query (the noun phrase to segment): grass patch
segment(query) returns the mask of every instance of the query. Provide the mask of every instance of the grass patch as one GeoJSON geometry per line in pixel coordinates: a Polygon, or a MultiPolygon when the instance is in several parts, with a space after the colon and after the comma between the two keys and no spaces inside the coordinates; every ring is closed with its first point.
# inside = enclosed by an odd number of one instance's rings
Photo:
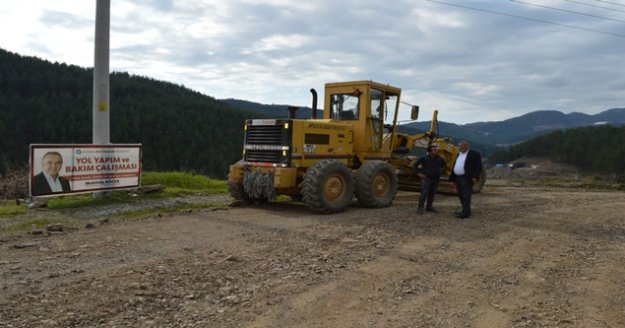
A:
{"type": "Polygon", "coordinates": [[[82,226],[86,223],[82,220],[71,219],[60,216],[54,213],[50,213],[50,216],[42,217],[43,213],[38,213],[33,217],[20,217],[5,219],[0,219],[0,233],[11,234],[17,233],[18,234],[28,231],[45,230],[48,225],[59,224],[63,226],[65,231],[74,230],[82,226]]]}
{"type": "Polygon", "coordinates": [[[34,219],[29,219],[24,221],[17,225],[18,228],[29,228],[33,227],[37,228],[41,228],[53,223],[53,221],[47,218],[32,218],[34,219]]]}
{"type": "MultiPolygon", "coordinates": [[[[41,218],[42,212],[35,210],[29,210],[28,205],[17,205],[13,202],[0,203],[0,232],[18,232],[59,223],[71,227],[78,227],[85,224],[85,220],[73,217],[72,213],[79,211],[85,211],[93,207],[120,204],[139,203],[155,199],[161,199],[181,196],[224,195],[228,195],[227,181],[215,180],[201,175],[177,172],[144,172],[142,176],[142,186],[159,184],[165,186],[164,191],[142,194],[133,192],[129,190],[121,190],[111,191],[108,196],[96,197],[91,194],[68,195],[48,198],[44,214],[45,218],[41,218]]],[[[173,206],[144,208],[128,211],[121,214],[112,214],[106,217],[100,217],[97,219],[106,219],[120,220],[145,217],[159,213],[173,213],[188,210],[212,208],[226,208],[226,204],[214,203],[185,203],[173,206]]]]}
{"type": "Polygon", "coordinates": [[[131,196],[125,191],[113,191],[109,196],[101,197],[95,197],[91,194],[85,194],[69,196],[56,197],[52,197],[48,200],[47,205],[49,209],[69,209],[90,206],[95,206],[126,202],[131,200],[131,196]]]}
{"type": "Polygon", "coordinates": [[[205,176],[179,172],[146,172],[142,177],[142,185],[147,185],[160,184],[165,186],[165,191],[159,192],[144,194],[139,197],[125,190],[119,191],[112,191],[109,196],[101,197],[95,197],[91,194],[85,194],[69,196],[55,197],[51,197],[48,201],[48,208],[53,209],[69,209],[113,204],[118,203],[126,203],[138,201],[141,199],[160,198],[174,197],[186,194],[228,194],[227,181],[215,180],[209,178],[205,176]]]}
{"type": "Polygon", "coordinates": [[[180,172],[145,172],[142,177],[142,185],[162,184],[168,189],[173,189],[191,191],[196,191],[216,193],[227,193],[227,182],[222,180],[213,180],[206,176],[180,172]]]}
{"type": "Polygon", "coordinates": [[[28,211],[28,207],[25,205],[18,205],[13,202],[7,203],[3,202],[1,203],[0,204],[0,217],[9,216],[13,216],[17,215],[24,214],[28,211]]]}

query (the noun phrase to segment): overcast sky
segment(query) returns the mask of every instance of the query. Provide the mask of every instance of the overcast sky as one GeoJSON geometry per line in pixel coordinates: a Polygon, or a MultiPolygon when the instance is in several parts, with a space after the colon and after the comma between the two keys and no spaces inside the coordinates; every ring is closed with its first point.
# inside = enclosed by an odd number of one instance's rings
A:
{"type": "MultiPolygon", "coordinates": [[[[461,124],[482,121],[499,121],[537,110],[554,110],[594,114],[610,108],[625,107],[625,0],[523,0],[435,0],[352,1],[330,0],[301,1],[295,0],[111,0],[111,71],[121,71],[176,83],[216,98],[234,98],[269,104],[311,105],[310,88],[315,88],[322,96],[324,83],[354,80],[373,80],[403,88],[402,100],[422,106],[421,120],[429,120],[433,109],[439,109],[439,120],[461,124]]],[[[20,54],[85,67],[93,67],[95,0],[0,0],[0,48],[20,54]]]]}

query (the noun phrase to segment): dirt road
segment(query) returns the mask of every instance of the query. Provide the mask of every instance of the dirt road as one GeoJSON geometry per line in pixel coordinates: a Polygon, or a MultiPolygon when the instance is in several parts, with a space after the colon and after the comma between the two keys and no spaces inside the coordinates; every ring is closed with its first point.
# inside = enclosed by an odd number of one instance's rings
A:
{"type": "Polygon", "coordinates": [[[625,327],[625,192],[515,187],[489,187],[474,197],[474,215],[469,221],[452,218],[459,201],[451,196],[437,196],[437,214],[416,215],[415,207],[416,193],[400,193],[391,208],[371,210],[352,206],[344,213],[326,216],[309,214],[302,204],[275,204],[261,208],[241,207],[224,210],[183,213],[119,223],[97,224],[95,228],[43,236],[0,237],[0,327],[437,327],[625,327]]]}

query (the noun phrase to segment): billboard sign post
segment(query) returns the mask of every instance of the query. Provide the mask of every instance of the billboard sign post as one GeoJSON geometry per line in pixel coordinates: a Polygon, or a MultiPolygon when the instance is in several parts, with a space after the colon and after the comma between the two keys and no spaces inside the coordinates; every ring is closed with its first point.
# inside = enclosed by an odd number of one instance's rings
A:
{"type": "Polygon", "coordinates": [[[31,197],[52,196],[79,193],[84,193],[111,190],[139,188],[141,183],[141,144],[108,144],[104,145],[82,144],[30,144],[30,161],[29,188],[31,197]]]}

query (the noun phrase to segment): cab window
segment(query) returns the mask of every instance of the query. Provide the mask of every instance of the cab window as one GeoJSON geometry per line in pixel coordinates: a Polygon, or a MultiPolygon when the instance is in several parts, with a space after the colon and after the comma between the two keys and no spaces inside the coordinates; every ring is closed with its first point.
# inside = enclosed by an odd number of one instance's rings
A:
{"type": "Polygon", "coordinates": [[[384,94],[382,91],[376,89],[372,89],[371,92],[371,106],[372,114],[371,112],[372,119],[376,120],[380,120],[382,121],[384,117],[384,105],[385,105],[383,100],[384,94]]]}
{"type": "Polygon", "coordinates": [[[331,118],[341,120],[358,120],[359,116],[359,96],[354,95],[345,93],[347,94],[333,94],[331,97],[331,118]]]}

